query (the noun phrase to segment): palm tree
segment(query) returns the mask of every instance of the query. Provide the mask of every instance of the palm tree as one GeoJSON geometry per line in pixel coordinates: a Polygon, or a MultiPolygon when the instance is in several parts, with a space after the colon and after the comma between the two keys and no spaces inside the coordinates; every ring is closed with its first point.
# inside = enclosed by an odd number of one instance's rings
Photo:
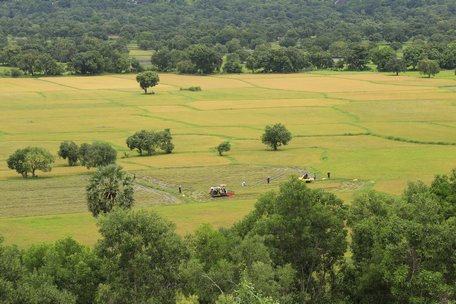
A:
{"type": "Polygon", "coordinates": [[[115,165],[109,165],[104,167],[100,167],[90,179],[89,184],[87,187],[87,198],[88,208],[94,216],[98,216],[101,213],[108,213],[115,207],[119,207],[127,209],[131,208],[134,202],[133,177],[122,170],[121,166],[115,165]]]}

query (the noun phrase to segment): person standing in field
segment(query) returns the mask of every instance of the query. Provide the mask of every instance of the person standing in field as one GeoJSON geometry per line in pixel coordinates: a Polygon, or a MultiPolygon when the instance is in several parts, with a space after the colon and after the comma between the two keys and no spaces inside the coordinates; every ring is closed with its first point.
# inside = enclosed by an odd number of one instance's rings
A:
{"type": "Polygon", "coordinates": [[[327,175],[328,179],[332,178],[331,177],[331,172],[329,171],[328,170],[327,175]]]}

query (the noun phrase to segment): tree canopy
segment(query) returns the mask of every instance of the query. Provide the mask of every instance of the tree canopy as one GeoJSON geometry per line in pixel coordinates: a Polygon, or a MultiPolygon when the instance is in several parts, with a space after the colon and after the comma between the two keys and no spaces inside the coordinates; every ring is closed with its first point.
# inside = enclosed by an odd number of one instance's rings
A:
{"type": "Polygon", "coordinates": [[[283,124],[279,123],[275,124],[266,126],[265,131],[261,138],[262,143],[263,143],[269,146],[275,151],[282,145],[287,145],[292,138],[292,134],[286,128],[283,124]]]}
{"type": "Polygon", "coordinates": [[[52,170],[51,164],[54,162],[54,157],[46,150],[42,148],[36,147],[25,147],[27,148],[17,150],[8,158],[7,162],[8,168],[15,170],[25,178],[28,178],[28,173],[32,173],[32,177],[36,177],[36,171],[39,170],[44,172],[48,172],[52,170]]]}

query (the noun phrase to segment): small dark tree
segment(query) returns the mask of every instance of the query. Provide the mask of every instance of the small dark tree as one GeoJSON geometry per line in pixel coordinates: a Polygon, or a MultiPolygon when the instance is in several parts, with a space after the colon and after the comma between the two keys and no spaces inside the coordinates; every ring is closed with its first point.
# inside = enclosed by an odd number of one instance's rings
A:
{"type": "Polygon", "coordinates": [[[174,148],[174,144],[172,143],[172,139],[173,139],[171,134],[170,129],[166,129],[158,133],[158,142],[160,149],[164,151],[169,154],[170,152],[171,154],[174,148]]]}
{"type": "Polygon", "coordinates": [[[117,151],[113,148],[112,148],[110,144],[106,143],[99,142],[95,142],[92,144],[82,144],[79,149],[79,159],[82,165],[86,166],[89,169],[93,167],[97,167],[110,165],[115,163],[117,155],[117,151]]]}
{"type": "Polygon", "coordinates": [[[417,67],[417,68],[420,73],[421,74],[428,75],[428,78],[435,75],[440,72],[440,68],[438,63],[436,60],[424,59],[420,61],[419,60],[417,67]]]}
{"type": "Polygon", "coordinates": [[[160,79],[158,73],[157,73],[153,71],[146,71],[137,75],[136,79],[142,89],[144,90],[145,94],[147,94],[147,91],[149,87],[153,87],[157,85],[160,79]]]}
{"type": "Polygon", "coordinates": [[[385,67],[385,71],[392,72],[396,73],[396,76],[398,76],[400,72],[405,72],[407,68],[404,60],[400,58],[391,58],[387,63],[385,67]]]}
{"type": "Polygon", "coordinates": [[[68,162],[69,166],[74,166],[77,164],[78,158],[79,147],[72,141],[65,141],[60,144],[60,147],[58,153],[59,157],[63,158],[64,159],[68,159],[68,162]]]}
{"type": "Polygon", "coordinates": [[[231,146],[230,142],[226,141],[220,143],[216,148],[220,156],[222,156],[224,152],[226,152],[230,151],[231,147],[231,146]]]}
{"type": "Polygon", "coordinates": [[[265,131],[261,138],[262,142],[263,143],[269,146],[275,151],[277,150],[279,146],[283,145],[287,145],[292,138],[292,134],[287,130],[285,126],[280,123],[278,123],[278,124],[266,126],[265,131]]]}
{"type": "Polygon", "coordinates": [[[95,217],[102,213],[108,213],[115,207],[119,207],[127,209],[131,208],[134,202],[133,177],[124,172],[120,166],[114,165],[111,165],[99,168],[91,178],[87,187],[87,198],[88,208],[95,217]]]}

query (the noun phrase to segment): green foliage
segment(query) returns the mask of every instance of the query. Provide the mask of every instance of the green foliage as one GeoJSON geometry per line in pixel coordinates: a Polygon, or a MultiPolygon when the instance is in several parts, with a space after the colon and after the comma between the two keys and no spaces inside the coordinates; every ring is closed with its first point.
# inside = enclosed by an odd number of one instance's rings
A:
{"type": "Polygon", "coordinates": [[[454,267],[447,267],[454,257],[456,225],[454,209],[447,202],[438,198],[434,193],[444,193],[447,184],[445,177],[437,177],[431,189],[421,183],[413,183],[409,185],[402,198],[398,199],[370,192],[356,198],[351,211],[349,224],[352,229],[353,241],[352,247],[354,264],[354,277],[352,290],[357,290],[351,295],[354,302],[373,303],[386,300],[393,303],[437,303],[444,299],[449,300],[454,299],[456,274],[454,267]]]}
{"type": "Polygon", "coordinates": [[[330,294],[331,279],[336,272],[338,267],[344,260],[344,254],[347,248],[346,237],[347,233],[344,227],[345,215],[345,209],[341,201],[331,194],[316,190],[309,189],[300,181],[296,178],[291,178],[287,182],[281,185],[279,194],[269,193],[263,196],[257,203],[254,211],[235,227],[235,231],[242,236],[252,235],[256,234],[264,237],[265,244],[269,250],[274,264],[283,266],[290,264],[296,271],[296,277],[299,284],[299,295],[315,303],[327,300],[330,294]]]}
{"type": "Polygon", "coordinates": [[[186,60],[178,62],[176,67],[178,72],[182,74],[193,74],[197,73],[197,66],[189,60],[186,60]]]}
{"type": "Polygon", "coordinates": [[[49,277],[53,284],[60,290],[66,290],[76,297],[76,303],[93,303],[95,298],[95,293],[99,283],[102,278],[100,271],[100,260],[93,251],[79,244],[71,238],[67,238],[50,245],[43,244],[41,245],[35,245],[25,252],[23,259],[25,268],[30,272],[36,272],[42,276],[49,277]]]}
{"type": "Polygon", "coordinates": [[[291,132],[288,131],[285,126],[280,123],[272,125],[270,125],[266,126],[265,131],[261,138],[262,143],[263,143],[269,146],[275,151],[282,145],[287,145],[292,138],[291,132]]]}
{"type": "Polygon", "coordinates": [[[202,91],[202,88],[199,86],[190,86],[192,87],[184,88],[180,88],[181,91],[186,91],[197,92],[202,91]]]}
{"type": "Polygon", "coordinates": [[[140,155],[142,155],[142,152],[145,151],[150,155],[155,151],[155,145],[156,135],[153,131],[149,131],[143,130],[137,132],[131,136],[127,138],[126,142],[129,149],[132,150],[137,149],[140,155]]]}
{"type": "Polygon", "coordinates": [[[191,46],[188,50],[188,55],[190,60],[194,65],[199,73],[206,74],[210,74],[215,71],[219,71],[223,62],[222,58],[214,49],[204,45],[199,44],[191,46]]]}
{"type": "Polygon", "coordinates": [[[78,158],[81,164],[89,169],[95,167],[105,166],[116,163],[117,152],[110,144],[101,142],[94,142],[91,144],[84,143],[79,147],[78,154],[78,158]]]}
{"type": "Polygon", "coordinates": [[[418,62],[417,68],[420,73],[421,74],[428,75],[428,78],[435,75],[440,72],[440,68],[438,63],[436,60],[424,59],[418,62]]]}
{"type": "Polygon", "coordinates": [[[404,60],[400,58],[390,58],[385,67],[385,71],[397,73],[395,74],[397,75],[402,72],[405,72],[407,68],[406,64],[404,60]]]}
{"type": "Polygon", "coordinates": [[[242,72],[242,68],[239,56],[238,54],[230,54],[228,55],[227,56],[226,61],[223,67],[224,72],[229,73],[240,73],[242,72]]]}
{"type": "Polygon", "coordinates": [[[424,50],[422,46],[416,45],[411,45],[404,50],[403,55],[405,61],[407,66],[411,66],[413,70],[415,70],[418,63],[422,58],[424,55],[424,50]]]}
{"type": "Polygon", "coordinates": [[[344,60],[347,65],[348,63],[348,69],[351,70],[360,71],[365,70],[367,69],[367,65],[369,61],[369,51],[367,47],[363,45],[357,44],[349,51],[344,60]]]}
{"type": "Polygon", "coordinates": [[[8,158],[7,162],[8,168],[15,170],[25,178],[28,178],[28,173],[32,173],[32,177],[36,177],[35,171],[38,170],[45,172],[48,172],[52,170],[51,165],[54,161],[54,157],[46,150],[42,148],[36,147],[25,147],[27,148],[17,150],[8,158]]]}
{"type": "Polygon", "coordinates": [[[10,74],[11,72],[11,77],[14,78],[18,78],[22,76],[23,74],[23,73],[20,69],[14,68],[12,70],[11,68],[10,74]]]}
{"type": "Polygon", "coordinates": [[[396,51],[395,51],[390,47],[381,47],[375,49],[371,51],[371,54],[372,62],[377,65],[378,72],[379,71],[390,71],[392,70],[388,70],[387,66],[390,61],[396,58],[396,51]]]}
{"type": "Polygon", "coordinates": [[[174,225],[165,220],[154,213],[142,211],[134,212],[129,212],[121,210],[117,210],[99,219],[100,232],[102,236],[96,247],[98,254],[102,257],[105,282],[99,286],[97,298],[100,303],[153,303],[174,304],[177,291],[180,285],[178,267],[186,255],[186,250],[180,238],[174,231],[174,225]]]}
{"type": "Polygon", "coordinates": [[[92,51],[82,52],[75,55],[68,64],[71,69],[77,74],[98,74],[103,72],[104,68],[105,62],[100,52],[94,50],[92,51]]]}
{"type": "Polygon", "coordinates": [[[224,152],[226,152],[230,151],[231,147],[231,143],[227,141],[223,141],[225,142],[220,143],[216,148],[220,156],[222,156],[224,152]]]}
{"type": "Polygon", "coordinates": [[[162,150],[166,153],[172,153],[174,146],[172,142],[172,137],[170,129],[166,129],[158,132],[142,130],[137,132],[133,135],[127,138],[126,143],[130,150],[137,149],[140,155],[142,155],[142,152],[145,151],[151,156],[157,147],[162,150]]]}
{"type": "Polygon", "coordinates": [[[102,213],[109,213],[114,207],[118,207],[126,209],[130,209],[133,205],[134,201],[133,177],[122,170],[122,168],[116,165],[110,165],[98,168],[98,169],[90,179],[87,188],[87,200],[88,208],[95,217],[102,213]]]}
{"type": "Polygon", "coordinates": [[[199,296],[192,295],[187,297],[180,293],[178,293],[176,297],[176,304],[199,304],[198,297],[199,296]]]}
{"type": "Polygon", "coordinates": [[[160,79],[158,73],[157,73],[153,71],[146,71],[137,75],[136,80],[139,84],[144,91],[146,95],[147,93],[148,88],[153,87],[157,85],[160,79]]]}
{"type": "Polygon", "coordinates": [[[60,144],[59,152],[58,150],[58,156],[64,159],[68,159],[68,162],[69,166],[74,166],[77,164],[78,158],[79,147],[72,141],[65,141],[60,144]]]}

